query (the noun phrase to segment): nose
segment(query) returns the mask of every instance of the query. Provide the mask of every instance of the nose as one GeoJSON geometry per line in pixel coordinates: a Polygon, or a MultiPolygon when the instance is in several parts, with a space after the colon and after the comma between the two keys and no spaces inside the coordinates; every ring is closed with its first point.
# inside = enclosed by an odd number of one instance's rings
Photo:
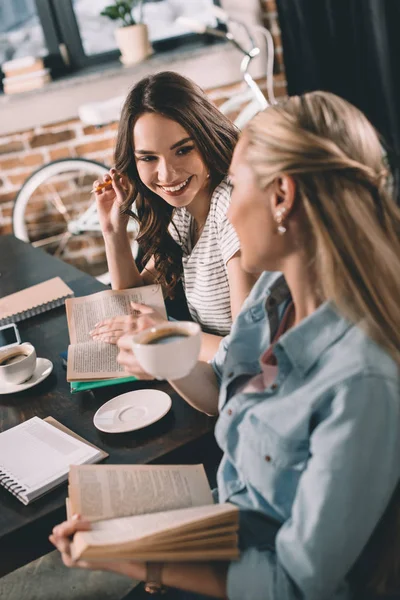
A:
{"type": "Polygon", "coordinates": [[[173,182],[176,177],[176,172],[173,164],[165,159],[160,159],[158,163],[158,179],[159,183],[166,184],[173,182]]]}

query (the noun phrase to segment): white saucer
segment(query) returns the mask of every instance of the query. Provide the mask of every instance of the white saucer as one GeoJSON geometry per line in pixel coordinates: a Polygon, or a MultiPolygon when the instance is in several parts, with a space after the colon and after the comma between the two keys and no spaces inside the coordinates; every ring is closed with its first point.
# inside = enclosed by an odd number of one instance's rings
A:
{"type": "Polygon", "coordinates": [[[112,399],[99,408],[94,417],[93,423],[100,431],[112,433],[116,433],[132,431],[143,428],[161,419],[170,409],[172,404],[170,396],[164,392],[150,389],[143,389],[125,393],[112,399]]]}
{"type": "Polygon", "coordinates": [[[33,374],[30,379],[25,382],[21,384],[8,384],[0,382],[0,395],[14,393],[26,390],[38,384],[42,381],[49,376],[53,369],[53,363],[49,360],[45,358],[37,358],[36,368],[33,374]]]}

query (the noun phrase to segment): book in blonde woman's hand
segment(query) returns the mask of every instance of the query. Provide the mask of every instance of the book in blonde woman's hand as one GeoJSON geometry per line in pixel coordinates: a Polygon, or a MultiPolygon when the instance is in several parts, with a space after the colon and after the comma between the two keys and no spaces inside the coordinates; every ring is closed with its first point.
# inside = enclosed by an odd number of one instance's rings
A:
{"type": "Polygon", "coordinates": [[[145,465],[93,465],[89,466],[72,466],[69,475],[69,497],[67,501],[67,513],[70,518],[74,514],[80,514],[82,518],[92,522],[92,530],[76,533],[72,543],[72,555],[74,559],[98,560],[183,561],[229,560],[238,558],[237,536],[239,511],[233,504],[214,504],[210,488],[202,465],[149,466],[145,465]]]}
{"type": "Polygon", "coordinates": [[[145,304],[153,309],[167,320],[167,315],[160,285],[149,285],[127,290],[107,290],[86,296],[66,300],[67,321],[70,339],[70,345],[68,349],[67,376],[67,381],[88,381],[126,377],[123,367],[117,363],[118,347],[113,344],[95,341],[91,338],[90,333],[98,322],[114,317],[132,314],[131,302],[145,304]]]}

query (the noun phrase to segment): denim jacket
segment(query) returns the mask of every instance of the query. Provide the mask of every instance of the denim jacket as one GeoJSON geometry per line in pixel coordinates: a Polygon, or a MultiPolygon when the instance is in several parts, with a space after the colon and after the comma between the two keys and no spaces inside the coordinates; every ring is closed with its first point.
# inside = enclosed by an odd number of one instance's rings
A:
{"type": "Polygon", "coordinates": [[[398,364],[358,327],[348,322],[327,301],[299,324],[281,336],[274,347],[279,372],[274,383],[263,392],[229,394],[239,376],[256,374],[261,371],[259,360],[262,352],[268,348],[289,300],[289,290],[281,274],[265,272],[259,279],[232,328],[231,334],[223,340],[212,364],[220,383],[219,418],[216,427],[216,438],[224,454],[218,473],[219,502],[233,502],[241,508],[240,560],[231,564],[228,570],[228,596],[230,600],[347,600],[353,597],[348,577],[349,572],[362,556],[363,550],[386,507],[400,477],[400,380],[398,364]]]}

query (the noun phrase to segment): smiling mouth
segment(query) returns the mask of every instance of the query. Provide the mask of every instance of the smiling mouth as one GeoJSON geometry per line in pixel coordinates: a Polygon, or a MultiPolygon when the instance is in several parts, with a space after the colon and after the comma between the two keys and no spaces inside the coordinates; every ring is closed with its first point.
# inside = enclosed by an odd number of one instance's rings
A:
{"type": "Polygon", "coordinates": [[[174,194],[183,191],[189,184],[191,180],[192,176],[188,178],[179,184],[178,184],[174,186],[165,186],[159,185],[159,186],[162,190],[168,194],[174,194]]]}

